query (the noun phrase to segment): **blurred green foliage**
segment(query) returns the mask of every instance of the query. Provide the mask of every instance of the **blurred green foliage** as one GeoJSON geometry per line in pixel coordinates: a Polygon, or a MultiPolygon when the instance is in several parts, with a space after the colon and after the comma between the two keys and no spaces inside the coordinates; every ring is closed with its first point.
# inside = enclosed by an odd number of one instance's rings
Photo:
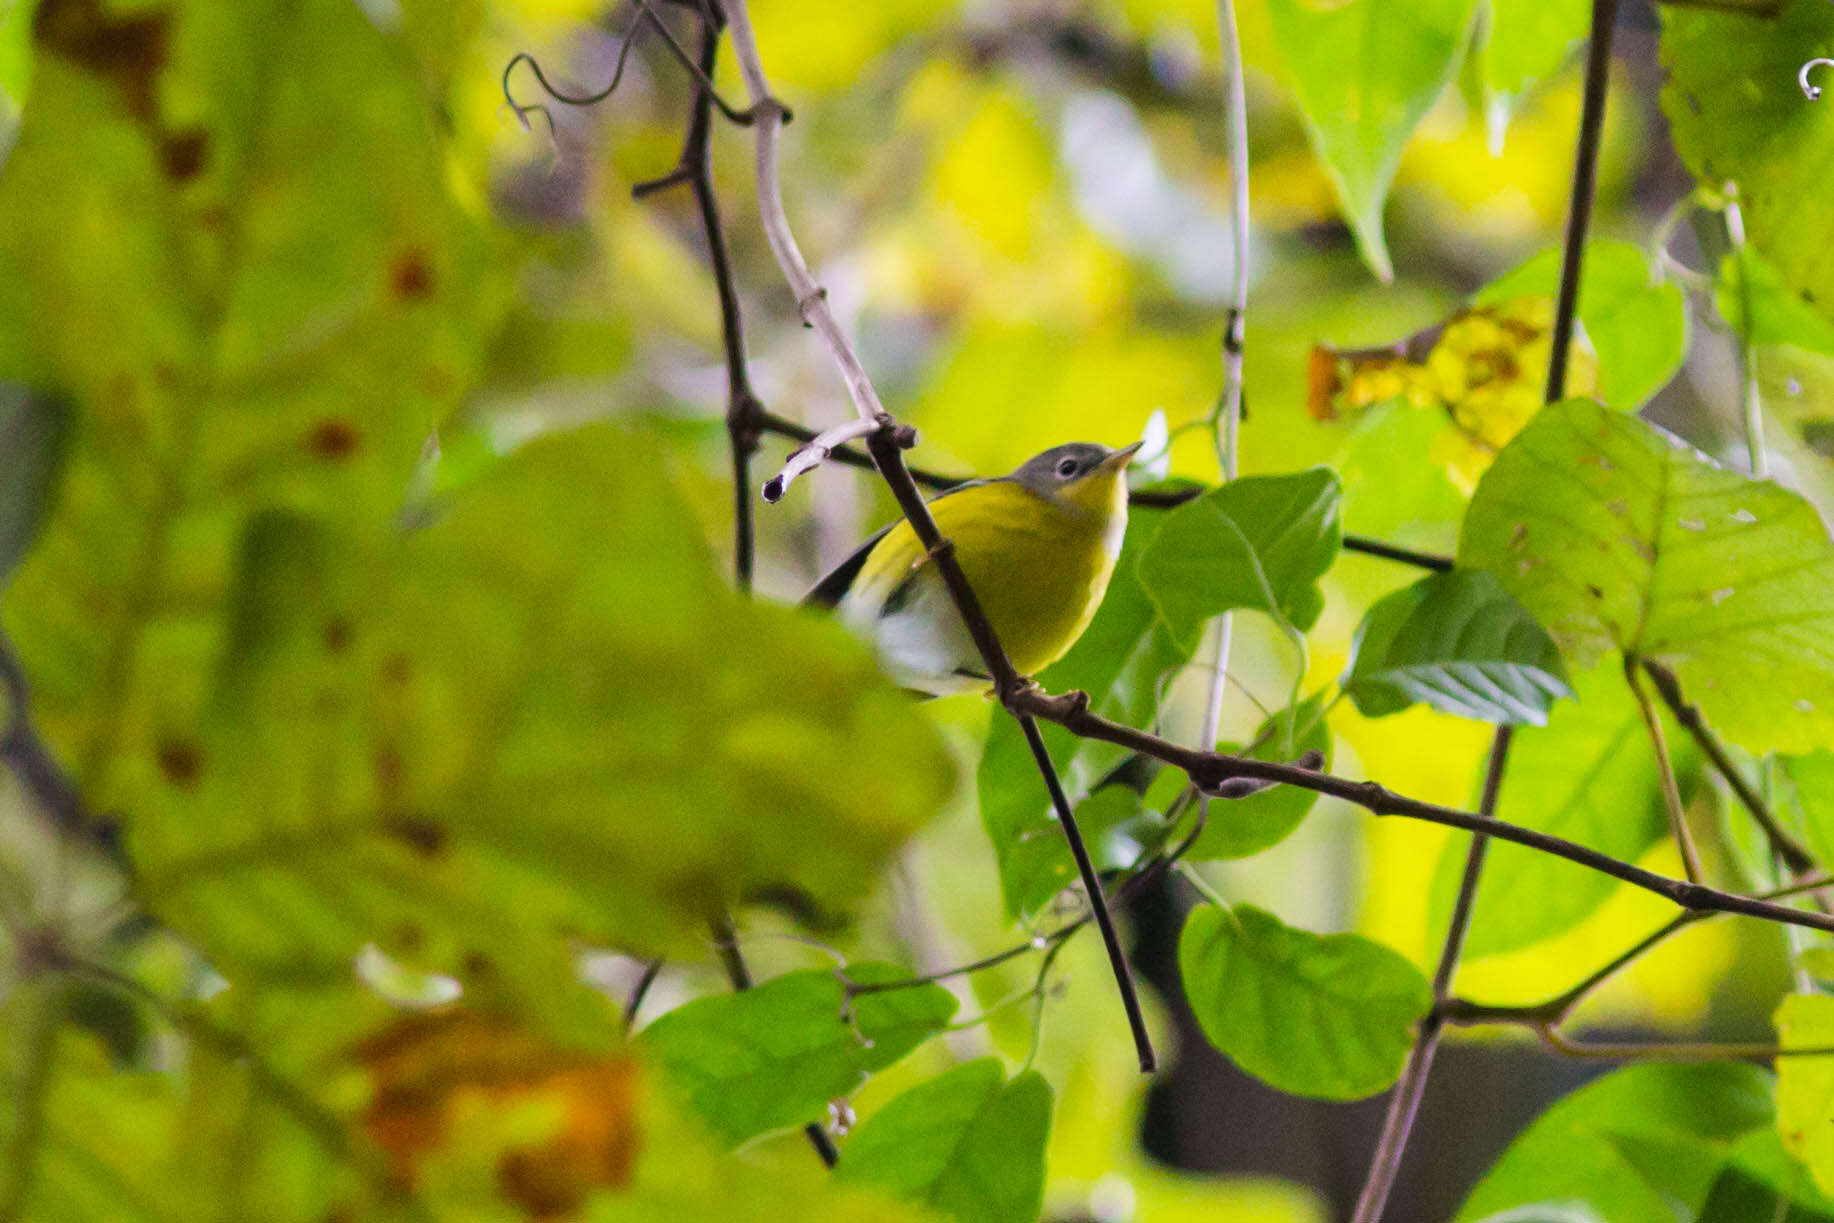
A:
{"type": "MultiPolygon", "coordinates": [[[[602,0],[41,0],[0,6],[0,614],[31,698],[23,710],[105,829],[99,849],[57,836],[13,776],[0,799],[0,1219],[659,1218],[1080,1218],[1315,1223],[1328,1209],[1307,1187],[1154,1167],[1136,1141],[1143,1096],[1094,938],[1038,939],[1079,912],[1068,854],[1013,721],[975,696],[916,706],[841,629],[778,605],[893,510],[875,482],[828,467],[758,518],[760,599],[735,594],[720,321],[690,194],[629,195],[676,161],[692,87],[660,38],[602,0]],[[513,117],[498,78],[521,49],[570,90],[602,85],[630,41],[628,76],[605,105],[513,117]],[[760,987],[728,995],[706,940],[731,911],[760,987]],[[794,1131],[848,1111],[865,1116],[827,1179],[794,1131]],[[618,1013],[645,956],[669,958],[626,1043],[618,1013]],[[1007,951],[974,975],[857,997],[845,987],[944,972],[1007,951]]],[[[1473,801],[1487,719],[1522,722],[1497,816],[1670,871],[1655,760],[1615,662],[1660,661],[1817,858],[1834,855],[1834,560],[1821,513],[1834,503],[1823,148],[1829,111],[1801,97],[1796,69],[1834,47],[1827,5],[1791,0],[1778,17],[1663,7],[1663,116],[1625,82],[1648,79],[1649,39],[1621,53],[1578,312],[1598,394],[1535,415],[1548,339],[1507,325],[1552,310],[1577,108],[1582,3],[1244,0],[1253,219],[1241,480],[1220,488],[1212,430],[1231,257],[1215,6],[1206,0],[964,5],[754,0],[759,51],[796,119],[782,139],[789,215],[889,406],[922,433],[913,461],[957,475],[1001,470],[1054,442],[1165,437],[1140,464],[1190,501],[1136,509],[1099,618],[1041,683],[1089,691],[1095,712],[1188,743],[1198,734],[1217,613],[1236,613],[1221,736],[1266,760],[1317,750],[1337,770],[1453,806],[1473,801]],[[1315,345],[1342,354],[1437,332],[1465,303],[1488,315],[1482,343],[1439,352],[1434,397],[1382,397],[1337,421],[1308,414],[1315,345]],[[1345,530],[1459,555],[1460,569],[1432,579],[1342,549],[1345,530]],[[1741,360],[1760,391],[1775,480],[1742,475],[1741,360]]],[[[1432,827],[1348,825],[1342,805],[1282,787],[1214,803],[1188,853],[1198,886],[1278,900],[1193,910],[1177,958],[1200,1032],[1244,1070],[1288,1092],[1342,1100],[1388,1087],[1407,1054],[1468,842],[1432,827]]],[[[1757,1068],[1633,1066],[1553,1104],[1473,1190],[1460,1218],[1558,1207],[1599,1219],[1828,1218],[1827,1072],[1803,1055],[1757,1068]]],[[[1539,1002],[1650,928],[1608,878],[1508,845],[1492,847],[1468,948],[1467,989],[1500,1002],[1539,1002]]],[[[757,228],[747,134],[715,122],[712,160],[757,389],[773,411],[821,428],[849,411],[757,228]]],[[[1586,1012],[1587,1022],[1683,1031],[1770,1009],[1792,943],[1722,925],[1586,1012]]],[[[1045,736],[1102,870],[1129,873],[1196,826],[1182,776],[1047,726],[1045,736]]],[[[1739,810],[1670,722],[1682,790],[1715,864],[1757,889],[1779,881],[1739,810]]],[[[1794,994],[1779,1013],[1786,1044],[1824,1045],[1821,996],[1794,994]]],[[[660,5],[661,21],[691,43],[693,12],[660,5]]],[[[743,96],[725,47],[714,81],[743,96]]],[[[767,436],[753,478],[790,444],[767,436]]]]}

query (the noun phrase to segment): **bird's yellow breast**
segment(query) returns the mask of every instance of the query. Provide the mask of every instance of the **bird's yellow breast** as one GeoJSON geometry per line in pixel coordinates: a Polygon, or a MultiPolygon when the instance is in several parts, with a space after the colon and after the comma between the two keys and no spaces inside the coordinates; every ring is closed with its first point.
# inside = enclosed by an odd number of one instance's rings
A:
{"type": "MultiPolygon", "coordinates": [[[[1070,485],[1056,498],[1044,497],[1013,481],[997,481],[937,499],[931,507],[941,533],[954,543],[959,562],[1016,670],[1031,675],[1063,655],[1083,632],[1095,614],[1113,572],[1125,526],[1126,486],[1117,473],[1099,473],[1070,485]]],[[[947,598],[943,584],[908,523],[900,522],[873,548],[843,604],[852,618],[888,627],[901,616],[927,620],[946,619],[929,651],[943,656],[923,667],[945,675],[957,669],[981,673],[985,668],[947,598]]]]}

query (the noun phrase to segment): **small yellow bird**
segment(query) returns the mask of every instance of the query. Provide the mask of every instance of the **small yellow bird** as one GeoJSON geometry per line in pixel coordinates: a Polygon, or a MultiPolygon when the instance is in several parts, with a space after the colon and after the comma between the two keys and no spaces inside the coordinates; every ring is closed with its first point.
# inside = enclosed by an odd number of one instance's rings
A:
{"type": "MultiPolygon", "coordinates": [[[[1067,652],[1089,625],[1106,591],[1122,546],[1127,516],[1127,490],[1123,472],[1140,443],[1116,450],[1092,443],[1069,443],[1041,452],[1006,476],[971,482],[945,492],[929,503],[942,535],[953,542],[960,565],[1017,672],[1032,675],[1067,652]]],[[[844,620],[873,638],[888,669],[905,686],[938,695],[986,687],[987,669],[940,576],[908,522],[902,519],[876,534],[812,588],[804,603],[837,608],[844,620]]]]}

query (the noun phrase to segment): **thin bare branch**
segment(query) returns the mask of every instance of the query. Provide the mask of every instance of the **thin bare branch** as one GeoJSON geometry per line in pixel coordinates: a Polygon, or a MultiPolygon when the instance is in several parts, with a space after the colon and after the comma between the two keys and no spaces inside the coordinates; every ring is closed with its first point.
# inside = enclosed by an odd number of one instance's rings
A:
{"type": "Polygon", "coordinates": [[[1686,814],[1662,724],[1641,681],[1641,670],[1635,657],[1626,655],[1623,661],[1623,669],[1626,680],[1643,720],[1655,757],[1662,796],[1672,832],[1688,878],[1698,883],[1704,876],[1699,854],[1686,820],[1686,814]]]}
{"type": "Polygon", "coordinates": [[[795,479],[817,467],[842,446],[866,436],[880,427],[876,421],[855,419],[840,423],[823,431],[791,453],[778,473],[764,484],[761,494],[767,502],[775,503],[780,500],[795,479]]]}
{"type": "MultiPolygon", "coordinates": [[[[870,379],[796,243],[783,206],[777,143],[786,111],[772,93],[760,57],[745,0],[724,0],[731,40],[755,117],[755,164],[761,221],[771,248],[795,296],[803,320],[816,331],[832,355],[861,419],[876,425],[867,440],[868,451],[937,568],[1004,702],[1026,683],[1014,669],[915,484],[904,465],[901,450],[914,442],[914,433],[886,415],[870,379]]],[[[1032,719],[1013,709],[1025,733],[1078,867],[1097,925],[1101,929],[1143,1071],[1154,1070],[1156,1062],[1129,968],[1097,877],[1057,774],[1032,719]]]]}
{"type": "Polygon", "coordinates": [[[1080,736],[1117,744],[1183,770],[1197,787],[1214,793],[1218,786],[1240,777],[1292,785],[1346,800],[1379,816],[1399,816],[1487,834],[1571,861],[1658,895],[1683,908],[1696,911],[1740,913],[1790,925],[1834,931],[1834,915],[1803,911],[1659,874],[1557,836],[1398,794],[1374,781],[1355,781],[1295,765],[1191,749],[1144,731],[1092,714],[1086,693],[1051,694],[1030,685],[1011,696],[1008,706],[1060,724],[1080,736]]]}
{"type": "Polygon", "coordinates": [[[1142,1073],[1152,1073],[1157,1064],[1129,966],[1093,864],[1056,771],[1033,718],[1015,704],[1020,695],[1036,687],[1016,672],[954,555],[952,542],[943,538],[916,485],[903,465],[902,447],[915,440],[911,431],[882,415],[881,426],[867,438],[868,449],[903,512],[943,580],[992,678],[994,691],[1021,726],[1076,864],[1095,923],[1100,930],[1136,1047],[1142,1073]]]}
{"type": "MultiPolygon", "coordinates": [[[[1489,840],[1482,832],[1473,835],[1433,983],[1434,1007],[1420,1025],[1416,1038],[1393,1092],[1367,1177],[1355,1208],[1353,1223],[1372,1223],[1382,1215],[1400,1167],[1446,1021],[1439,1008],[1447,1001],[1466,939],[1489,840]]],[[[1509,728],[1502,727],[1493,738],[1478,815],[1494,818],[1511,740],[1509,728]]]]}
{"type": "Polygon", "coordinates": [[[1643,659],[1642,667],[1652,682],[1658,695],[1682,728],[1686,731],[1724,779],[1734,794],[1763,831],[1785,868],[1796,876],[1818,869],[1818,863],[1805,846],[1780,825],[1768,806],[1706,724],[1698,709],[1686,700],[1674,675],[1658,663],[1643,659]]]}

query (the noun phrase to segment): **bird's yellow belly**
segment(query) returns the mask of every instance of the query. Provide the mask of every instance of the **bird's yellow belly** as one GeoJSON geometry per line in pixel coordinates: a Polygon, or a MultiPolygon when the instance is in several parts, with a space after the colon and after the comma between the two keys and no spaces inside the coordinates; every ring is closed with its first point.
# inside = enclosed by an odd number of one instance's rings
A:
{"type": "Polygon", "coordinates": [[[1020,534],[997,524],[986,534],[972,529],[953,535],[962,567],[1016,670],[1029,676],[1065,654],[1092,619],[1112,574],[1113,560],[1087,538],[1087,533],[1051,532],[1056,538],[1039,538],[1037,533],[1020,534]],[[1054,563],[1039,563],[1038,556],[1056,557],[1054,563]]]}
{"type": "MultiPolygon", "coordinates": [[[[931,504],[940,531],[954,543],[957,559],[1016,671],[1032,675],[1065,653],[1090,623],[1106,590],[1118,553],[1125,521],[1125,487],[1117,480],[1104,495],[1114,498],[1107,514],[1046,502],[1016,484],[997,483],[974,490],[975,496],[944,497],[931,504]]],[[[907,523],[900,522],[876,546],[840,606],[845,618],[873,634],[889,669],[905,683],[939,693],[969,687],[987,670],[936,569],[907,523]]]]}

